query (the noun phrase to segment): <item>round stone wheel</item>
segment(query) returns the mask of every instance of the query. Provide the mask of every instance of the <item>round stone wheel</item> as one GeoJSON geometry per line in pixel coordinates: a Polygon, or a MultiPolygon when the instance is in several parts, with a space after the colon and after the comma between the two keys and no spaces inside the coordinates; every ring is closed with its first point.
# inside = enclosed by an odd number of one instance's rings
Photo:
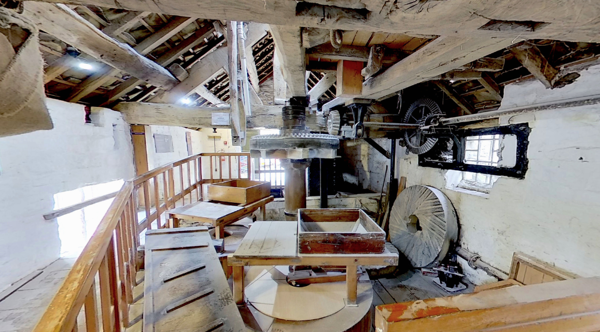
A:
{"type": "Polygon", "coordinates": [[[447,197],[438,189],[427,186],[416,185],[406,188],[397,198],[392,208],[389,229],[391,243],[408,258],[412,265],[418,268],[431,266],[441,261],[447,254],[452,242],[456,242],[458,238],[458,225],[456,211],[447,197]]]}

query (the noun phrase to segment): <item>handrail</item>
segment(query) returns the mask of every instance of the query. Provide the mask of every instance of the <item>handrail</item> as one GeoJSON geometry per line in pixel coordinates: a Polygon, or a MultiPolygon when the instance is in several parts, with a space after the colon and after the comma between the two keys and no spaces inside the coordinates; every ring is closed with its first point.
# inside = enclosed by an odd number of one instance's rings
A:
{"type": "Polygon", "coordinates": [[[251,173],[250,153],[201,153],[159,167],[126,182],[118,193],[105,215],[35,328],[34,332],[59,331],[71,332],[78,329],[77,319],[80,312],[85,311],[85,331],[99,331],[102,324],[104,331],[122,331],[129,326],[129,305],[133,303],[133,289],[136,285],[136,274],[139,263],[136,253],[142,232],[153,227],[161,228],[172,226],[165,212],[174,207],[202,199],[202,183],[233,179],[237,169],[237,178],[242,178],[242,158],[246,157],[248,179],[251,173]],[[205,177],[202,158],[210,157],[210,176],[205,177]],[[146,216],[142,218],[137,215],[144,212],[146,216]],[[237,161],[237,167],[233,167],[233,161],[237,161]],[[216,156],[219,163],[213,162],[216,156]],[[100,282],[96,286],[96,277],[100,282]],[[216,171],[220,176],[214,177],[216,171]]]}
{"type": "Polygon", "coordinates": [[[51,310],[46,310],[34,331],[69,331],[73,330],[74,324],[79,311],[74,309],[79,305],[83,304],[104,256],[99,254],[106,252],[110,243],[114,231],[119,221],[120,216],[133,190],[133,184],[128,180],[119,192],[88,243],[85,247],[73,266],[62,285],[54,297],[49,307],[51,310]],[[66,321],[66,325],[56,323],[66,321]]]}

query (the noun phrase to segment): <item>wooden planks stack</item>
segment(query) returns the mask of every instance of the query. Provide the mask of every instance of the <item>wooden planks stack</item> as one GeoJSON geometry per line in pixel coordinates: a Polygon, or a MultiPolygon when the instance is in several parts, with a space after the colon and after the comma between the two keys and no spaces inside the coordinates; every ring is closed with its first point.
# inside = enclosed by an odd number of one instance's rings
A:
{"type": "Polygon", "coordinates": [[[144,332],[195,331],[199,332],[219,330],[228,331],[246,331],[242,318],[233,300],[232,294],[213,246],[207,227],[194,227],[172,229],[150,230],[146,233],[146,265],[144,299],[144,332]]]}
{"type": "Polygon", "coordinates": [[[376,310],[376,327],[378,331],[443,331],[447,332],[482,331],[598,331],[600,327],[600,277],[575,279],[511,288],[505,288],[458,296],[378,306],[376,310]]]}

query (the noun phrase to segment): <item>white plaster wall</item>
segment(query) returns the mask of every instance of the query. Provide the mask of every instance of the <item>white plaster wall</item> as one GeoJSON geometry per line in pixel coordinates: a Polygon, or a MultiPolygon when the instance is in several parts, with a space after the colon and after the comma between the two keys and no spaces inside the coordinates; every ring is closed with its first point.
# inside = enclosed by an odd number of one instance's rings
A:
{"type": "Polygon", "coordinates": [[[84,124],[84,106],[48,99],[47,103],[55,129],[48,131],[42,131],[16,136],[0,138],[0,210],[3,214],[0,223],[0,290],[35,270],[44,267],[59,257],[60,245],[56,221],[45,221],[42,216],[54,209],[53,194],[71,190],[88,185],[107,182],[120,179],[128,179],[134,176],[133,154],[129,127],[118,112],[102,109],[93,115],[96,124],[84,124]]]}
{"type": "MultiPolygon", "coordinates": [[[[342,155],[344,159],[348,161],[347,167],[343,167],[343,172],[356,176],[358,179],[358,183],[362,185],[362,188],[375,192],[381,192],[383,183],[387,183],[390,177],[389,160],[374,148],[362,140],[350,141],[347,140],[342,143],[342,155]],[[388,166],[387,176],[386,173],[386,166],[388,166]]],[[[385,149],[389,151],[390,147],[390,139],[381,138],[373,140],[385,149]]]]}
{"type": "MultiPolygon", "coordinates": [[[[505,271],[509,271],[513,251],[521,251],[582,276],[600,276],[600,175],[600,104],[532,113],[501,119],[501,123],[517,123],[528,122],[532,128],[528,152],[529,169],[524,180],[502,177],[496,183],[487,198],[445,189],[444,171],[436,169],[417,166],[417,157],[413,155],[403,158],[400,162],[400,175],[407,177],[408,185],[430,185],[440,189],[448,196],[456,208],[461,228],[460,243],[470,251],[480,254],[483,260],[505,271]]],[[[566,88],[569,93],[559,90],[545,90],[539,82],[533,81],[508,86],[505,91],[505,103],[512,106],[556,100],[557,95],[567,98],[589,94],[591,84],[597,88],[600,78],[599,66],[583,72],[580,81],[566,88]]],[[[488,279],[484,273],[468,273],[475,283],[482,283],[488,279]]]]}

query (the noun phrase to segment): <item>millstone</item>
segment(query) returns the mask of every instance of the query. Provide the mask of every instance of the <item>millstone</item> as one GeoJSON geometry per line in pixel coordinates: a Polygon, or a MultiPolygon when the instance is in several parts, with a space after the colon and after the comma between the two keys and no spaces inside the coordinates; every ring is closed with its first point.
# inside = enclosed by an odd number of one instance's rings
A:
{"type": "Polygon", "coordinates": [[[407,188],[399,195],[394,204],[391,212],[389,229],[391,242],[401,252],[406,256],[414,267],[428,267],[440,262],[446,256],[452,242],[456,242],[458,237],[458,225],[456,212],[448,198],[439,190],[433,187],[416,185],[407,188]]]}

